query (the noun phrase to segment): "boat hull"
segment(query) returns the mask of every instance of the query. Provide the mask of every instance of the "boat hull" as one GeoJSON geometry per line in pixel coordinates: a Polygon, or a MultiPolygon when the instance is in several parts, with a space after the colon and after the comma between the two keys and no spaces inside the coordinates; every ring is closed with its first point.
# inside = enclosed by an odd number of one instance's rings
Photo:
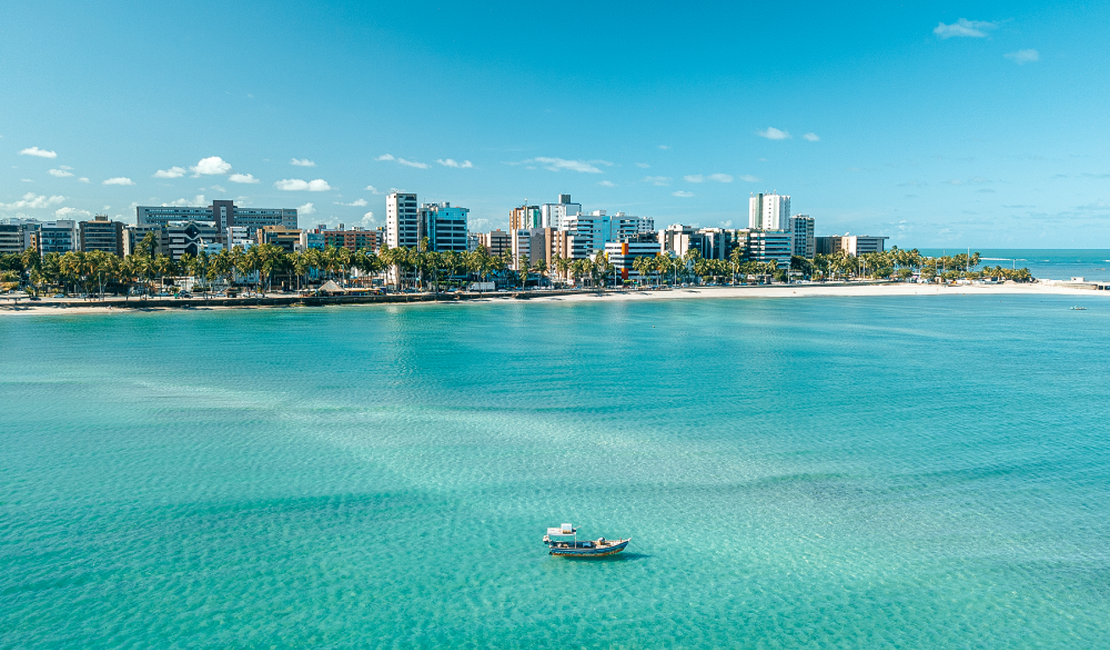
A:
{"type": "Polygon", "coordinates": [[[585,559],[603,557],[616,554],[622,552],[627,546],[630,540],[623,540],[621,542],[600,547],[550,547],[549,554],[562,557],[585,559]]]}

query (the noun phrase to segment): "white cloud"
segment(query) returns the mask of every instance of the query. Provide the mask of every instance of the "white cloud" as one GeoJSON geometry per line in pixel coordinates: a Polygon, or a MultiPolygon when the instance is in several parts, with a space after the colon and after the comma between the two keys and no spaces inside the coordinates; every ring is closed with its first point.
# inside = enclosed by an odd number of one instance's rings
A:
{"type": "MultiPolygon", "coordinates": [[[[226,188],[223,187],[217,184],[212,184],[208,189],[217,191],[222,193],[226,193],[227,192],[226,188]]],[[[203,189],[205,188],[200,188],[203,189]]]]}
{"type": "Polygon", "coordinates": [[[425,163],[395,157],[392,155],[387,153],[376,158],[377,161],[394,161],[401,165],[407,166],[420,169],[426,169],[430,166],[425,163]]]}
{"type": "Polygon", "coordinates": [[[51,175],[57,177],[71,177],[75,175],[71,172],[63,169],[51,169],[47,172],[51,175]]]}
{"type": "Polygon", "coordinates": [[[305,167],[315,167],[316,163],[308,159],[302,159],[292,158],[290,164],[294,166],[305,167]]]}
{"type": "Polygon", "coordinates": [[[659,145],[658,148],[662,150],[669,150],[671,147],[667,145],[659,145]]]}
{"type": "Polygon", "coordinates": [[[821,139],[814,133],[810,132],[803,135],[804,139],[811,142],[816,142],[821,139]]]}
{"type": "Polygon", "coordinates": [[[125,177],[115,177],[102,181],[102,185],[109,185],[132,186],[136,184],[129,178],[125,177]]]}
{"type": "Polygon", "coordinates": [[[657,186],[664,187],[669,185],[672,179],[670,177],[662,176],[647,176],[642,179],[642,182],[650,183],[657,186]]]}
{"type": "Polygon", "coordinates": [[[307,203],[297,208],[298,212],[298,216],[305,216],[314,214],[317,212],[312,202],[307,202],[307,203]]]}
{"type": "Polygon", "coordinates": [[[20,151],[19,154],[52,159],[58,157],[55,151],[41,149],[36,146],[27,148],[20,151]]]}
{"type": "Polygon", "coordinates": [[[470,160],[466,160],[461,163],[450,158],[446,159],[437,159],[435,162],[443,166],[463,169],[474,168],[470,160]]]}
{"type": "Polygon", "coordinates": [[[81,177],[77,179],[81,182],[88,183],[91,181],[86,177],[81,177]]]}
{"type": "Polygon", "coordinates": [[[182,207],[192,206],[203,207],[208,203],[205,196],[197,194],[192,200],[183,198],[167,203],[163,203],[162,206],[167,207],[171,206],[182,207]]]}
{"type": "Polygon", "coordinates": [[[229,176],[228,180],[235,183],[250,184],[256,184],[261,182],[256,178],[251,174],[236,173],[229,176]]]}
{"type": "Polygon", "coordinates": [[[21,209],[39,209],[53,206],[65,201],[65,197],[58,195],[48,197],[44,195],[36,195],[32,192],[28,192],[19,200],[8,204],[0,203],[0,209],[8,210],[21,209]]]}
{"type": "Polygon", "coordinates": [[[75,218],[88,217],[93,215],[89,211],[70,207],[64,207],[55,211],[55,217],[63,219],[71,219],[75,218]]]}
{"type": "Polygon", "coordinates": [[[697,174],[692,175],[687,175],[683,177],[685,181],[692,183],[702,183],[705,179],[703,175],[697,174]]]}
{"type": "Polygon", "coordinates": [[[1020,65],[1027,63],[1036,62],[1040,60],[1038,51],[1034,49],[1025,49],[1005,54],[1004,56],[1009,59],[1020,65]]]}
{"type": "Polygon", "coordinates": [[[583,173],[603,173],[596,165],[612,166],[613,163],[607,161],[599,160],[584,161],[580,160],[570,160],[553,157],[537,157],[533,159],[525,161],[520,164],[536,163],[541,165],[546,169],[557,172],[564,170],[575,171],[583,173]]]}
{"type": "Polygon", "coordinates": [[[758,183],[763,182],[761,178],[751,175],[743,175],[739,178],[745,182],[754,183],[758,183]]]}
{"type": "Polygon", "coordinates": [[[373,194],[378,195],[382,193],[372,185],[368,185],[365,189],[365,191],[369,191],[373,194]]]}
{"type": "Polygon", "coordinates": [[[947,39],[953,37],[966,37],[983,38],[987,36],[984,30],[989,30],[997,27],[996,23],[984,21],[970,21],[961,17],[957,22],[950,25],[940,22],[936,28],[934,28],[933,33],[942,39],[947,39]]]}
{"type": "Polygon", "coordinates": [[[790,137],[788,132],[773,127],[769,127],[763,131],[757,131],[756,134],[761,137],[771,140],[778,140],[789,139],[790,137]]]}
{"type": "Polygon", "coordinates": [[[201,160],[194,166],[189,167],[195,177],[199,177],[203,175],[221,175],[228,174],[233,167],[219,156],[211,156],[201,160]]]}
{"type": "Polygon", "coordinates": [[[153,177],[167,179],[179,178],[185,175],[186,171],[183,167],[174,166],[166,170],[157,170],[153,177]]]}
{"type": "Polygon", "coordinates": [[[315,192],[328,191],[332,189],[330,185],[322,179],[316,179],[311,181],[307,181],[299,179],[283,179],[274,184],[274,188],[285,191],[311,191],[315,192]]]}
{"type": "Polygon", "coordinates": [[[365,227],[371,227],[376,225],[376,221],[374,217],[374,212],[370,211],[364,214],[361,220],[361,225],[365,227]]]}
{"type": "Polygon", "coordinates": [[[603,187],[616,187],[616,184],[608,180],[604,180],[600,182],[596,185],[603,187]]]}
{"type": "Polygon", "coordinates": [[[639,163],[635,163],[637,167],[645,169],[650,168],[650,165],[646,163],[641,163],[637,162],[639,163]]]}
{"type": "Polygon", "coordinates": [[[728,174],[720,173],[715,173],[709,175],[706,179],[722,183],[730,183],[734,181],[734,177],[728,174]]]}
{"type": "Polygon", "coordinates": [[[58,166],[60,169],[69,170],[73,170],[74,168],[70,166],[64,165],[60,165],[58,166]]]}
{"type": "Polygon", "coordinates": [[[692,192],[684,191],[680,190],[672,193],[672,195],[676,197],[687,198],[695,196],[692,192]]]}
{"type": "Polygon", "coordinates": [[[348,203],[339,202],[335,202],[336,205],[354,207],[364,207],[368,205],[368,203],[365,199],[359,198],[352,202],[348,203]]]}

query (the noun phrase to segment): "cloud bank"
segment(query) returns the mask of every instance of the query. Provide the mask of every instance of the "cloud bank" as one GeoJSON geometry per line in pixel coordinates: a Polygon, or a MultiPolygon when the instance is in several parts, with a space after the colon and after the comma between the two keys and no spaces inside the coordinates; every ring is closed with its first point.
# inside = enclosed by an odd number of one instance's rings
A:
{"type": "Polygon", "coordinates": [[[316,179],[311,181],[307,181],[299,179],[284,179],[274,183],[274,187],[279,190],[286,191],[310,191],[315,192],[330,191],[332,188],[324,179],[316,179]]]}
{"type": "Polygon", "coordinates": [[[53,159],[57,157],[56,152],[51,150],[43,150],[36,146],[32,147],[26,148],[19,152],[20,155],[25,155],[46,158],[53,159]]]}

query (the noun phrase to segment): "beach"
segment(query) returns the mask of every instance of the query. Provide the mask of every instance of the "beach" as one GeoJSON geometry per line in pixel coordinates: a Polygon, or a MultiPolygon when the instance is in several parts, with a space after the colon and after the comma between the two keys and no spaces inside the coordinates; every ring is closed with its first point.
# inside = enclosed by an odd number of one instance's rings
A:
{"type": "MultiPolygon", "coordinates": [[[[900,283],[818,283],[730,286],[697,286],[651,289],[624,289],[599,291],[513,291],[478,294],[395,294],[342,304],[414,304],[463,301],[488,303],[528,301],[533,302],[587,302],[665,300],[834,297],[867,297],[977,295],[1110,296],[1110,292],[1093,290],[1055,281],[1041,281],[1033,283],[1019,283],[951,285],[900,283]]],[[[94,300],[44,298],[38,301],[6,299],[0,302],[0,314],[17,315],[137,313],[182,309],[198,310],[290,308],[316,306],[342,306],[325,300],[309,305],[310,300],[291,294],[268,294],[267,299],[224,299],[207,301],[200,298],[177,300],[171,299],[149,300],[113,298],[94,300]]]]}

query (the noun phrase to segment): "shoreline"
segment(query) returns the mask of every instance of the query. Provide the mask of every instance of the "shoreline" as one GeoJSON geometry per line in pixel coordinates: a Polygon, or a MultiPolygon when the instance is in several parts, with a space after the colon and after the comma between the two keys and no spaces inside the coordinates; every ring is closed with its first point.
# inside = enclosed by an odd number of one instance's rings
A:
{"type": "Polygon", "coordinates": [[[379,296],[306,297],[286,295],[273,295],[263,298],[209,299],[204,298],[140,300],[134,299],[78,300],[44,299],[32,302],[25,300],[0,302],[0,315],[147,313],[153,312],[299,308],[357,305],[391,305],[400,304],[558,302],[568,303],[614,301],[834,297],[876,297],[897,296],[974,295],[1110,296],[1110,292],[1074,287],[1051,281],[1040,281],[1032,283],[1007,283],[996,285],[946,285],[899,283],[844,283],[734,286],[698,286],[639,290],[506,292],[475,294],[390,294],[379,296]]]}

